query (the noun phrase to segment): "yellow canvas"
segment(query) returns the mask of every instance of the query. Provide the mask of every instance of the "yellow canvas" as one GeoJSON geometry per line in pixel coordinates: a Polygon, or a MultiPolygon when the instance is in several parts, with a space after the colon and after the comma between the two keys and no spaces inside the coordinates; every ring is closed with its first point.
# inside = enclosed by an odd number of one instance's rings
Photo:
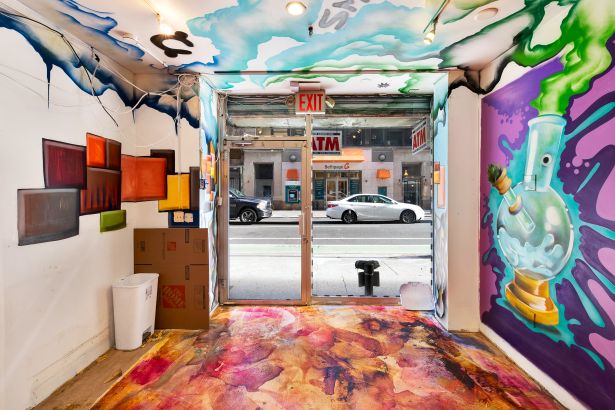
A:
{"type": "Polygon", "coordinates": [[[167,198],[164,200],[160,200],[158,204],[159,211],[166,211],[182,209],[190,209],[190,195],[189,174],[182,174],[180,175],[167,175],[167,198]]]}

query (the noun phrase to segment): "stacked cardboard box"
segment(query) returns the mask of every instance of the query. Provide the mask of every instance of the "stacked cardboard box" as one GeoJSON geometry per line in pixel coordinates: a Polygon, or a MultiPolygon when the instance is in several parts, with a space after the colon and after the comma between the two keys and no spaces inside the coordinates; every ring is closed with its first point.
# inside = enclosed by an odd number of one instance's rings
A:
{"type": "Polygon", "coordinates": [[[207,329],[209,322],[209,277],[208,234],[207,230],[194,228],[180,229],[134,229],[134,253],[135,273],[159,273],[156,319],[156,329],[207,329]]]}

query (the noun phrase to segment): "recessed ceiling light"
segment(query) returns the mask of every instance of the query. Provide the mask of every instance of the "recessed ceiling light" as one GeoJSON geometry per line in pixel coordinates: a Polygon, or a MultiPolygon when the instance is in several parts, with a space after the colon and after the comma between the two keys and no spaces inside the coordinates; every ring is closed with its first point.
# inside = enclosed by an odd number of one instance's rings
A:
{"type": "Polygon", "coordinates": [[[499,11],[499,9],[494,7],[490,7],[482,10],[478,12],[475,16],[475,20],[480,21],[490,19],[496,16],[499,11]]]}
{"type": "Polygon", "coordinates": [[[299,1],[292,1],[288,3],[287,2],[286,8],[287,12],[291,15],[293,16],[297,16],[301,15],[305,12],[307,8],[305,4],[299,1]]]}
{"type": "Polygon", "coordinates": [[[428,32],[427,32],[424,38],[424,43],[428,45],[432,44],[432,43],[435,38],[435,26],[428,32]]]}

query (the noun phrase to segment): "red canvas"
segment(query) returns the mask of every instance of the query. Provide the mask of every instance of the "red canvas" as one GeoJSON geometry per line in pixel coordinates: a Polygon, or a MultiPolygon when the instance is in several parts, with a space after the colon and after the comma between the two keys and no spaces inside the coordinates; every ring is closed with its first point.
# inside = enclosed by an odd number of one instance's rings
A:
{"type": "Polygon", "coordinates": [[[122,173],[122,201],[131,202],[165,199],[167,194],[166,173],[167,166],[165,158],[137,157],[122,155],[121,165],[122,173]]]}
{"type": "Polygon", "coordinates": [[[81,191],[81,215],[121,209],[121,172],[119,171],[87,167],[87,189],[81,191]]]}
{"type": "Polygon", "coordinates": [[[117,141],[108,139],[106,141],[106,168],[116,170],[121,170],[121,143],[117,141]]]}
{"type": "Polygon", "coordinates": [[[107,144],[105,138],[89,133],[86,134],[87,144],[87,167],[98,167],[102,168],[106,167],[106,148],[107,144]]]}
{"type": "Polygon", "coordinates": [[[75,145],[51,140],[43,139],[43,155],[45,188],[75,188],[82,189],[86,187],[86,148],[83,146],[75,145]]]}

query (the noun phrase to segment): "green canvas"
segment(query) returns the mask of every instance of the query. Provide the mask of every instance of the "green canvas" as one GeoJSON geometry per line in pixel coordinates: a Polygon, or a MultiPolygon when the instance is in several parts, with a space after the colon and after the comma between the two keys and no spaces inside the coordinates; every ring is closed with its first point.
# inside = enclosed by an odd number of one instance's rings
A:
{"type": "Polygon", "coordinates": [[[106,211],[100,213],[100,232],[106,232],[121,229],[126,227],[126,210],[116,210],[112,211],[106,211]]]}

